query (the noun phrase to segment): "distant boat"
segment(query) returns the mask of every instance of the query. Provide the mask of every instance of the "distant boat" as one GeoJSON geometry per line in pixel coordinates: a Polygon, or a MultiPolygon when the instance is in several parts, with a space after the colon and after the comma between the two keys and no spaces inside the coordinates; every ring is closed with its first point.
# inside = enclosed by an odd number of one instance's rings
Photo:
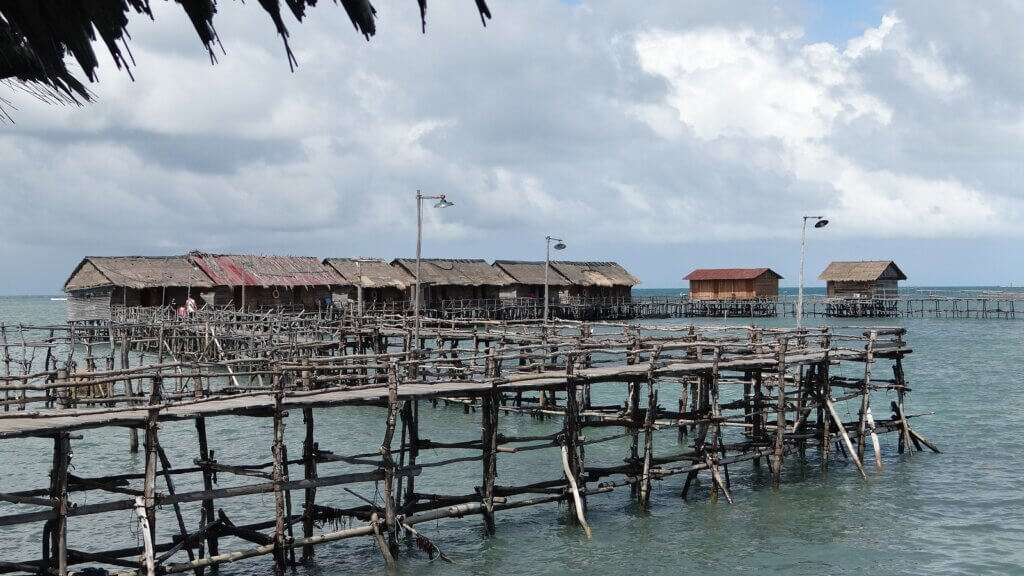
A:
{"type": "Polygon", "coordinates": [[[65,297],[51,297],[50,300],[53,301],[65,301],[68,299],[65,297]]]}

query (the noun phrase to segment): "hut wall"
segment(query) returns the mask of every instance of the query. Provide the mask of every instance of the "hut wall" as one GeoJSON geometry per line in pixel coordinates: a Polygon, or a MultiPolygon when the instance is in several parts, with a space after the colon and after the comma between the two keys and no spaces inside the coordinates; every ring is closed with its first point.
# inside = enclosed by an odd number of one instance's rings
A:
{"type": "Polygon", "coordinates": [[[111,315],[111,297],[113,293],[113,287],[103,287],[72,291],[68,293],[67,306],[68,322],[99,320],[109,320],[111,315]]]}
{"type": "Polygon", "coordinates": [[[122,287],[118,286],[113,288],[111,299],[111,305],[115,306],[138,307],[143,305],[142,300],[142,290],[122,287]]]}
{"type": "Polygon", "coordinates": [[[568,288],[568,297],[574,299],[607,299],[611,298],[630,301],[632,287],[623,285],[609,286],[583,286],[575,285],[568,288]]]}
{"type": "Polygon", "coordinates": [[[757,291],[754,280],[747,279],[743,280],[719,279],[715,280],[691,280],[691,298],[715,300],[720,299],[749,299],[757,297],[757,291]]]}
{"type": "Polygon", "coordinates": [[[839,298],[868,298],[872,296],[874,286],[874,282],[870,281],[829,281],[827,284],[827,293],[828,297],[839,298]]]}
{"type": "Polygon", "coordinates": [[[779,279],[769,273],[765,273],[753,281],[753,297],[758,298],[777,298],[779,293],[779,279]]]}
{"type": "Polygon", "coordinates": [[[874,288],[873,297],[878,298],[897,298],[899,294],[898,281],[895,277],[889,278],[882,277],[874,283],[874,288]]]}

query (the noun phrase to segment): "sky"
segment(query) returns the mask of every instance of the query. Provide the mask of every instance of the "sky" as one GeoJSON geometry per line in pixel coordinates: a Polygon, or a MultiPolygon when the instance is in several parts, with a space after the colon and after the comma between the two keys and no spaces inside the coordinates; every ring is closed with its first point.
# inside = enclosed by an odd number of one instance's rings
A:
{"type": "Polygon", "coordinates": [[[221,2],[215,23],[226,52],[212,65],[184,14],[172,2],[154,2],[155,20],[134,17],[129,24],[134,81],[102,55],[94,102],[81,107],[45,104],[0,85],[0,96],[12,102],[15,123],[0,124],[0,294],[55,294],[83,256],[180,254],[190,250],[287,255],[409,257],[416,251],[415,193],[446,194],[455,207],[424,210],[423,257],[543,260],[546,235],[566,240],[559,259],[619,261],[649,288],[684,286],[683,276],[697,267],[773,267],[791,287],[798,279],[802,215],[825,215],[831,224],[807,231],[806,284],[820,286],[817,276],[831,260],[893,259],[917,286],[1024,284],[1022,161],[1024,138],[1024,1],[871,1],[859,2],[646,0],[641,4],[611,0],[489,0],[494,19],[484,28],[471,2],[432,2],[424,35],[414,2],[378,1],[378,33],[369,43],[353,31],[341,7],[322,1],[300,25],[285,14],[299,66],[290,73],[283,46],[258,3],[221,2]]]}

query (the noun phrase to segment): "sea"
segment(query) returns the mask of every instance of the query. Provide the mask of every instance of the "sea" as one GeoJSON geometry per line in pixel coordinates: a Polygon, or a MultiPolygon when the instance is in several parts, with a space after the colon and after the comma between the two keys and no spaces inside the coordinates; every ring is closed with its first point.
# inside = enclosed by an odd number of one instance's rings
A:
{"type": "MultiPolygon", "coordinates": [[[[710,481],[703,479],[685,502],[680,496],[684,475],[655,482],[649,509],[638,507],[626,488],[588,498],[587,517],[594,535],[589,540],[569,517],[567,506],[551,504],[497,513],[497,532],[489,537],[479,516],[417,525],[455,564],[430,559],[410,540],[403,539],[396,570],[388,572],[372,538],[358,538],[317,547],[315,563],[293,569],[297,576],[348,574],[500,575],[509,574],[749,574],[753,575],[908,574],[1024,575],[1024,393],[1024,319],[842,319],[808,318],[806,325],[905,326],[912,353],[905,362],[912,426],[943,451],[898,455],[895,435],[882,435],[884,466],[861,479],[853,465],[839,458],[823,473],[813,449],[802,459],[795,454],[784,460],[782,488],[771,488],[769,467],[744,463],[730,467],[733,504],[710,498],[710,481]]],[[[384,410],[372,406],[316,410],[317,438],[321,448],[346,455],[371,450],[383,433],[384,410]]],[[[221,463],[269,462],[273,433],[268,421],[237,416],[208,419],[211,447],[221,463]]],[[[143,471],[143,456],[129,453],[127,430],[85,430],[83,439],[73,441],[73,473],[82,477],[143,471]]],[[[47,486],[52,441],[47,439],[0,440],[0,492],[47,486]]],[[[136,546],[141,542],[131,510],[69,520],[70,547],[89,550],[136,546]]],[[[479,437],[480,413],[463,414],[462,407],[422,404],[420,437],[449,442],[479,437]]],[[[499,485],[558,478],[562,474],[557,449],[498,455],[499,485]]],[[[0,321],[9,324],[55,324],[65,320],[65,303],[44,297],[0,297],[0,321]]],[[[479,461],[432,470],[417,481],[417,491],[456,494],[470,493],[480,477],[479,461]]],[[[41,526],[0,526],[0,562],[40,558],[41,526]]],[[[174,465],[189,465],[197,455],[191,422],[163,423],[159,436],[174,465]]],[[[236,524],[273,519],[273,494],[217,502],[236,524]]],[[[502,415],[502,434],[549,434],[561,428],[557,419],[539,421],[526,415],[502,415]]],[[[617,464],[628,454],[626,439],[586,447],[586,463],[617,464]]],[[[220,574],[273,574],[269,556],[221,566],[220,574]]],[[[694,324],[792,326],[794,318],[697,320],[694,324]]],[[[320,489],[317,502],[338,507],[357,505],[359,501],[341,488],[320,489]]],[[[686,449],[673,429],[655,435],[656,454],[680,453],[686,449]]],[[[290,416],[285,438],[293,457],[301,453],[302,415],[290,416]]],[[[158,531],[164,541],[178,530],[171,508],[158,511],[158,531]]],[[[366,484],[353,489],[362,497],[380,501],[382,487],[366,484]]],[[[595,390],[594,402],[622,400],[621,390],[595,390]]],[[[199,506],[187,505],[182,510],[189,526],[198,525],[199,506]]],[[[177,490],[200,489],[197,478],[176,477],[177,490]]],[[[0,516],[37,509],[0,502],[0,516]]],[[[73,492],[73,503],[86,504],[107,496],[73,492]]],[[[220,473],[218,488],[247,482],[220,473]]],[[[637,294],[677,296],[682,289],[647,290],[637,294]]],[[[453,457],[461,453],[432,454],[424,450],[420,461],[453,457]]],[[[221,551],[252,546],[225,539],[221,551]]],[[[323,466],[321,474],[354,470],[358,468],[323,466]]],[[[889,406],[885,394],[872,400],[874,406],[889,406]]],[[[690,319],[649,321],[688,324],[690,319]]],[[[301,511],[301,494],[296,492],[294,507],[301,511]]]]}

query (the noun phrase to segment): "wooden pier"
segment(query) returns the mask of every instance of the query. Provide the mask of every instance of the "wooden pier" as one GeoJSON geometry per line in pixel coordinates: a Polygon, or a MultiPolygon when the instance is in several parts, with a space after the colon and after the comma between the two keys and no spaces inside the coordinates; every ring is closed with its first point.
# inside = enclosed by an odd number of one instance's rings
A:
{"type": "Polygon", "coordinates": [[[834,466],[865,478],[885,460],[877,435],[894,432],[898,454],[936,448],[911,427],[903,365],[910,352],[902,328],[809,328],[804,330],[563,322],[551,324],[426,319],[417,341],[410,318],[342,318],[209,312],[170,322],[150,322],[141,311],[133,322],[90,326],[4,327],[4,407],[0,417],[0,442],[15,451],[25,437],[52,438],[52,468],[37,484],[0,493],[0,526],[32,526],[42,546],[2,554],[0,573],[69,574],[85,564],[124,574],[202,573],[204,568],[264,555],[277,572],[313,558],[319,544],[357,537],[374,541],[385,565],[419,561],[397,545],[403,534],[415,539],[425,556],[446,558],[444,532],[422,527],[439,519],[479,516],[487,532],[501,529],[496,517],[511,509],[562,502],[585,535],[603,528],[586,522],[587,498],[624,488],[645,507],[654,489],[733,502],[738,489],[728,472],[745,462],[769,467],[773,485],[781,484],[783,467],[792,460],[814,460],[823,468],[834,466]],[[82,477],[69,464],[82,430],[127,428],[125,449],[142,447],[144,465],[135,473],[82,477]],[[85,551],[69,529],[84,517],[133,510],[141,545],[85,551]],[[252,418],[272,422],[272,433],[251,437],[247,460],[224,463],[206,425],[213,418],[252,418]],[[342,410],[376,410],[380,431],[352,430],[365,444],[354,454],[340,453],[318,439],[316,424],[328,409],[336,426],[342,410]],[[424,437],[433,416],[448,403],[477,414],[462,440],[443,442],[424,437]],[[521,485],[498,483],[500,471],[526,450],[550,454],[548,479],[521,485]],[[161,446],[161,426],[172,421],[193,421],[196,444],[185,454],[161,446]],[[438,493],[422,491],[423,480],[470,466],[479,480],[438,493]],[[499,431],[507,419],[558,418],[559,431],[512,436],[499,431]],[[237,524],[230,519],[247,498],[263,493],[274,502],[264,521],[237,524]],[[586,447],[601,443],[622,446],[622,459],[588,460],[586,447]],[[288,424],[304,430],[301,446],[289,445],[283,432],[288,424]],[[894,400],[872,413],[873,392],[884,392],[894,400]],[[702,477],[711,491],[694,491],[702,477]]]}

